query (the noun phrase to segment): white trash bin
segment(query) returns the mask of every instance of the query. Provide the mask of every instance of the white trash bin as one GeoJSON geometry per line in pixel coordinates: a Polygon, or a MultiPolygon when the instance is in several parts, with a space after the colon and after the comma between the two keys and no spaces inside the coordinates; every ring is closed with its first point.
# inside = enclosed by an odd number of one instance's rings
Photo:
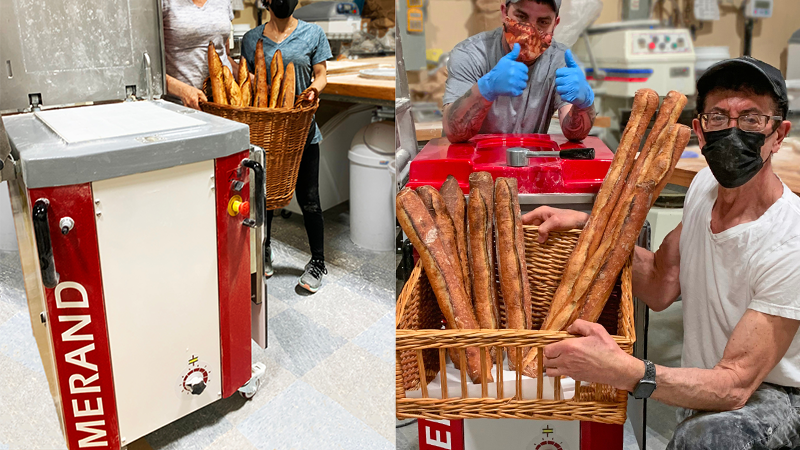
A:
{"type": "Polygon", "coordinates": [[[370,250],[381,251],[392,251],[395,245],[395,218],[394,206],[395,180],[388,166],[395,160],[394,122],[383,121],[370,124],[358,131],[352,141],[351,149],[348,154],[350,162],[350,238],[355,244],[370,250]]]}

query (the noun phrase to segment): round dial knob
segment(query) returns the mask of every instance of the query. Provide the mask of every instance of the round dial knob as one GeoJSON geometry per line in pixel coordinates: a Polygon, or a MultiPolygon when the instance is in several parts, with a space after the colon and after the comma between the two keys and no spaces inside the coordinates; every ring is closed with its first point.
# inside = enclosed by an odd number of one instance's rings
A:
{"type": "Polygon", "coordinates": [[[204,390],[206,386],[204,374],[200,370],[192,373],[188,376],[184,382],[184,388],[192,394],[195,395],[200,395],[204,390]]]}

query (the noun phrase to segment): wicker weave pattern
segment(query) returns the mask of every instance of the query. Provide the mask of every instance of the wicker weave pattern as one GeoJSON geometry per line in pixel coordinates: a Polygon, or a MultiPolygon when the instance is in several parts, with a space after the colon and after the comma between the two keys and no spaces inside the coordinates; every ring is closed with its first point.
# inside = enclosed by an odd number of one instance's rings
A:
{"type": "MultiPolygon", "coordinates": [[[[250,129],[250,143],[265,149],[266,209],[271,210],[283,207],[290,203],[296,184],[300,162],[307,139],[312,119],[319,105],[318,94],[312,102],[302,102],[295,109],[236,107],[201,101],[200,106],[202,111],[248,125],[250,129]]],[[[204,82],[207,98],[211,98],[209,84],[204,82]]]]}
{"type": "MultiPolygon", "coordinates": [[[[456,419],[461,418],[512,418],[562,420],[582,420],[618,424],[624,423],[626,415],[627,393],[605,385],[576,383],[576,398],[568,400],[542,400],[542,350],[545,345],[574,337],[564,332],[546,332],[535,330],[441,330],[442,315],[421,264],[418,264],[402,291],[398,300],[396,323],[396,408],[398,418],[456,419]],[[521,400],[518,393],[521,388],[521,373],[517,371],[515,392],[505,392],[498,386],[497,398],[488,398],[486,376],[482,374],[482,398],[468,398],[463,389],[461,398],[447,398],[447,385],[442,386],[444,399],[428,398],[427,383],[438,371],[448,349],[456,349],[460,352],[467,347],[479,347],[483,357],[489,358],[489,349],[502,354],[501,349],[511,347],[529,347],[538,354],[538,399],[521,400]],[[405,398],[405,391],[422,389],[422,399],[405,398]]],[[[532,296],[534,324],[538,328],[547,312],[567,261],[577,241],[580,231],[552,232],[544,245],[537,242],[537,227],[525,226],[526,259],[532,296]]],[[[631,287],[632,272],[629,260],[599,322],[614,335],[614,339],[625,352],[632,353],[635,337],[633,319],[633,303],[631,287]]],[[[560,377],[555,380],[555,389],[560,393],[560,377]]],[[[466,376],[462,369],[462,386],[466,386],[466,376]]]]}

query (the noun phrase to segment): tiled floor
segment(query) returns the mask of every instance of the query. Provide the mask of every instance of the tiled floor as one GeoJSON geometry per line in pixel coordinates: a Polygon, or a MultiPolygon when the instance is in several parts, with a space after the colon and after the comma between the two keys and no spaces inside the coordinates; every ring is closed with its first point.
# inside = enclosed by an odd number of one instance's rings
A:
{"type": "MultiPolygon", "coordinates": [[[[310,257],[301,216],[295,214],[289,219],[275,218],[273,224],[273,243],[275,275],[268,281],[268,350],[252,347],[253,361],[262,361],[267,367],[267,375],[260,390],[252,400],[245,400],[237,395],[216,402],[152,433],[128,446],[133,450],[270,449],[394,449],[394,319],[395,257],[393,252],[373,252],[355,246],[349,239],[347,204],[325,212],[326,257],[328,272],[320,292],[310,295],[295,285],[310,257]]],[[[0,253],[0,432],[0,449],[64,449],[65,445],[30,328],[17,253],[0,253]]]]}

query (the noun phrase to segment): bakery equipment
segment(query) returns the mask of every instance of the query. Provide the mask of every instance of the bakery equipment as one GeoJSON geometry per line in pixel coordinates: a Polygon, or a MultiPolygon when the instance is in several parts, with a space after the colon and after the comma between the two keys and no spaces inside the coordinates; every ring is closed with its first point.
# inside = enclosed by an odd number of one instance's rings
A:
{"type": "Polygon", "coordinates": [[[575,54],[583,61],[589,61],[589,50],[599,68],[591,67],[586,68],[587,78],[595,80],[596,89],[606,96],[632,98],[636,90],[643,88],[649,88],[664,94],[670,90],[676,90],[688,96],[695,94],[694,66],[695,56],[689,29],[673,28],[661,28],[655,20],[636,21],[612,23],[591,27],[587,30],[588,46],[585,40],[579,40],[574,47],[575,54]],[[598,68],[605,72],[605,77],[595,77],[595,72],[598,68]]]}
{"type": "Polygon", "coordinates": [[[263,152],[250,146],[248,126],[160,100],[164,79],[158,1],[139,0],[59,4],[52,7],[81,14],[43,14],[30,2],[0,0],[3,17],[11,25],[0,30],[0,58],[14,68],[14,77],[0,79],[2,110],[25,111],[0,117],[0,160],[4,161],[0,181],[7,179],[32,328],[68,448],[118,448],[221,398],[230,396],[251,380],[251,329],[262,333],[254,338],[265,346],[265,289],[261,276],[260,237],[264,203],[263,152]],[[84,38],[88,35],[111,38],[107,50],[84,38]],[[29,36],[41,36],[33,44],[29,36]],[[106,14],[103,21],[91,19],[106,14]]]}
{"type": "Polygon", "coordinates": [[[523,134],[518,135],[478,135],[466,143],[452,144],[445,138],[431,140],[410,163],[408,187],[415,188],[424,185],[431,185],[438,189],[449,174],[455,176],[465,194],[469,191],[469,173],[486,170],[494,177],[515,177],[518,181],[520,206],[524,212],[541,205],[566,205],[574,209],[589,210],[610,165],[613,154],[597,137],[588,137],[580,143],[567,141],[562,135],[523,134]],[[529,159],[522,168],[508,165],[507,156],[508,149],[522,148],[528,151],[551,151],[555,156],[529,159]],[[595,158],[590,160],[558,158],[558,151],[587,148],[594,148],[595,158]]]}
{"type": "Polygon", "coordinates": [[[323,29],[330,44],[334,58],[343,50],[343,44],[349,43],[353,38],[353,34],[359,31],[361,24],[360,12],[357,5],[351,2],[327,1],[321,1],[312,3],[296,10],[293,15],[299,20],[317,24],[323,29]]]}
{"type": "Polygon", "coordinates": [[[689,29],[661,27],[657,20],[639,20],[605,24],[591,27],[587,30],[585,38],[578,41],[573,48],[576,57],[587,64],[586,74],[595,92],[595,105],[598,115],[611,117],[611,126],[601,134],[601,138],[612,148],[616,148],[621,132],[625,125],[622,121],[624,113],[630,111],[635,91],[642,88],[651,88],[662,96],[673,89],[690,98],[686,110],[692,110],[694,103],[693,97],[696,93],[694,69],[696,58],[689,29]]]}
{"type": "Polygon", "coordinates": [[[623,448],[623,437],[620,425],[610,425],[590,422],[499,419],[482,419],[439,420],[419,419],[418,424],[420,450],[438,450],[443,448],[451,450],[484,450],[496,448],[507,450],[606,450],[623,448]]]}

